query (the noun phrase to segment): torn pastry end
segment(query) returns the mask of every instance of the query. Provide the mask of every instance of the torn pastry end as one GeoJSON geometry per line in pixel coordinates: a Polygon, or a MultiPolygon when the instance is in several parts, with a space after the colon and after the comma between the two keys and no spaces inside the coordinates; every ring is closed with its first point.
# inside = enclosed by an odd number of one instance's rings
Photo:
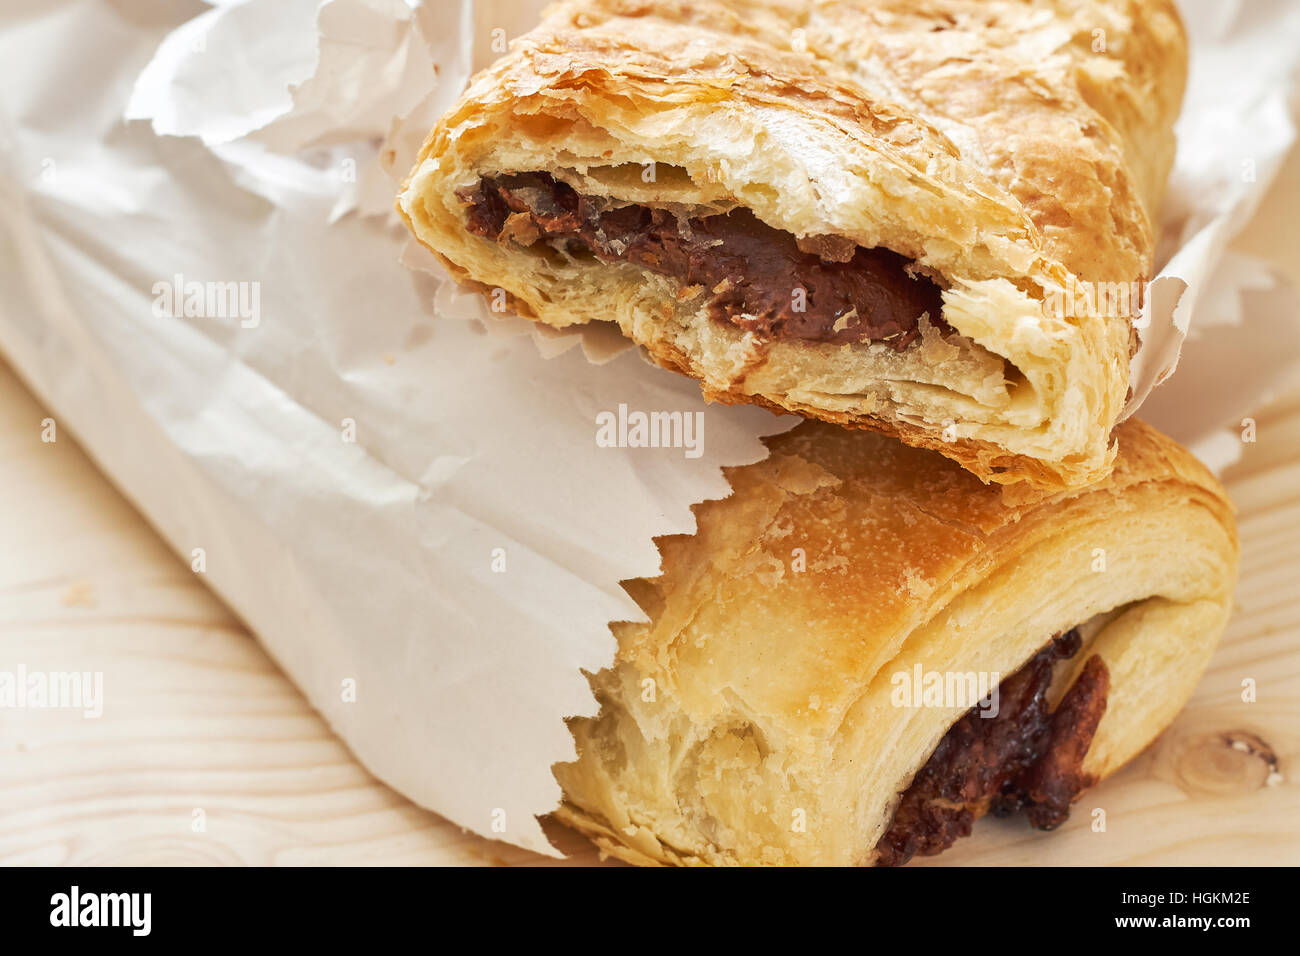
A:
{"type": "MultiPolygon", "coordinates": [[[[590,255],[605,263],[627,262],[677,280],[683,292],[698,286],[712,291],[708,306],[710,318],[768,338],[846,344],[885,342],[899,352],[920,339],[923,315],[942,332],[952,331],[942,318],[942,291],[934,281],[913,271],[913,261],[885,248],[862,248],[848,238],[832,236],[797,237],[763,223],[745,208],[705,216],[686,216],[667,208],[614,202],[581,194],[549,174],[537,172],[487,177],[456,195],[466,204],[466,229],[477,236],[527,247],[542,241],[576,255],[590,255]]],[[[679,302],[694,299],[693,294],[679,294],[679,302]]]]}
{"type": "Polygon", "coordinates": [[[1023,810],[1033,828],[1047,830],[1054,829],[1068,818],[1070,804],[1095,781],[1080,769],[1106,706],[1110,678],[1103,659],[1093,655],[1053,712],[1048,712],[1047,696],[1055,663],[1077,655],[1082,642],[1077,628],[1059,635],[998,687],[999,705],[996,716],[988,716],[976,705],[951,727],[903,795],[889,828],[876,846],[876,864],[892,867],[906,863],[915,855],[936,855],[970,833],[973,822],[983,815],[1008,816],[1023,810]]]}

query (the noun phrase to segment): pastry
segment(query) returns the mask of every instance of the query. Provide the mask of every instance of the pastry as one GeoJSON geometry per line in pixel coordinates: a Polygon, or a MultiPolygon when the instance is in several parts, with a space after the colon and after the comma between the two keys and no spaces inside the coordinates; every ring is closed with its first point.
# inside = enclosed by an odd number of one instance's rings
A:
{"type": "Polygon", "coordinates": [[[662,576],[627,584],[648,620],[614,625],[619,648],[613,666],[591,676],[600,712],[570,721],[578,759],[553,768],[565,795],[557,815],[616,856],[639,864],[897,864],[945,849],[985,813],[1022,813],[1040,829],[1061,824],[1075,798],[1138,754],[1172,721],[1189,697],[1226,623],[1236,576],[1237,544],[1231,506],[1221,486],[1187,451],[1143,423],[1131,419],[1117,428],[1119,453],[1110,476],[1087,489],[1034,495],[1014,503],[949,460],[875,434],[811,422],[770,441],[770,458],[730,472],[734,495],[697,506],[698,533],[661,539],[662,576]]]}
{"type": "Polygon", "coordinates": [[[661,365],[694,377],[711,400],[748,403],[890,434],[911,445],[936,449],[985,480],[1056,490],[1103,477],[1116,454],[1110,434],[1123,411],[1141,301],[1153,269],[1154,219],[1171,164],[1186,67],[1186,39],[1171,0],[568,0],[479,77],[432,131],[397,201],[413,233],[457,279],[491,293],[493,303],[557,328],[611,321],[661,365]]]}

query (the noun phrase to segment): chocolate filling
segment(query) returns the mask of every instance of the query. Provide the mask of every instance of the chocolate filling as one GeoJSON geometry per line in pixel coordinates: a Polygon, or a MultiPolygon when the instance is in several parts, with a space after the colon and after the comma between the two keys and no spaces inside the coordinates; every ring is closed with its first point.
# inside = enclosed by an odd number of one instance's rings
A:
{"type": "Polygon", "coordinates": [[[1073,657],[1082,644],[1077,628],[1056,637],[1018,671],[1000,683],[998,716],[983,718],[977,705],[952,726],[902,797],[891,825],[877,845],[879,865],[900,866],[917,854],[935,855],[970,833],[973,821],[988,812],[1003,817],[1024,810],[1033,828],[1052,830],[1067,819],[1071,802],[1096,781],[1080,769],[1106,706],[1110,677],[1102,658],[1093,655],[1052,713],[1048,713],[1046,696],[1055,662],[1073,657]]]}
{"type": "Polygon", "coordinates": [[[529,246],[542,241],[573,254],[589,254],[603,262],[630,262],[679,281],[681,301],[707,294],[710,318],[769,338],[840,343],[887,342],[899,352],[919,338],[922,314],[940,331],[951,331],[942,318],[941,290],[934,282],[911,271],[911,261],[885,248],[861,248],[843,237],[821,236],[800,239],[764,224],[745,208],[715,215],[683,217],[668,209],[633,204],[616,206],[607,200],[580,195],[572,187],[542,172],[483,178],[476,186],[456,193],[467,206],[467,229],[477,236],[529,246]]]}

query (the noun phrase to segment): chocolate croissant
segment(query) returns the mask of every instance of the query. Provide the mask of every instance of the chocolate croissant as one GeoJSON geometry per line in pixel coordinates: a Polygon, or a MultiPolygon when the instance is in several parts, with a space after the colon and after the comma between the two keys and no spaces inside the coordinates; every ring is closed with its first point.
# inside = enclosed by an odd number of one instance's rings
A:
{"type": "Polygon", "coordinates": [[[1022,813],[1037,828],[1058,826],[1079,794],[1133,758],[1170,723],[1189,697],[1224,627],[1236,578],[1237,544],[1231,505],[1217,481],[1183,447],[1132,419],[1117,428],[1119,452],[1111,475],[1089,488],[1012,502],[941,456],[875,435],[811,422],[772,440],[769,460],[730,472],[734,495],[697,506],[698,534],[661,539],[662,576],[628,584],[648,622],[618,624],[615,664],[590,678],[601,708],[595,717],[571,720],[578,759],[553,768],[565,796],[557,815],[616,856],[639,864],[897,864],[945,849],[982,815],[1022,813]]]}
{"type": "Polygon", "coordinates": [[[1186,39],[1171,0],[568,0],[477,79],[431,133],[397,201],[413,233],[458,277],[550,327],[611,321],[661,365],[698,379],[706,396],[884,432],[954,459],[984,480],[1060,490],[1103,477],[1115,455],[1110,435],[1126,400],[1135,323],[1153,266],[1153,221],[1170,167],[1186,69],[1186,39]]]}

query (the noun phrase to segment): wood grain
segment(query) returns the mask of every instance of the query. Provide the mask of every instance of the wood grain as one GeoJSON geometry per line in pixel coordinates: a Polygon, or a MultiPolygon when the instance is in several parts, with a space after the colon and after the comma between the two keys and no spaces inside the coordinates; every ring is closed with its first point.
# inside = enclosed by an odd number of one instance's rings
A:
{"type": "MultiPolygon", "coordinates": [[[[96,720],[68,710],[0,709],[0,864],[534,864],[551,862],[525,851],[476,837],[403,799],[364,771],[244,629],[95,469],[65,433],[52,444],[40,441],[43,412],[6,367],[0,370],[0,505],[0,669],[103,671],[105,712],[96,720]],[[203,810],[205,830],[194,833],[194,811],[203,810]]],[[[1294,580],[1300,571],[1300,392],[1258,415],[1258,440],[1230,475],[1229,487],[1240,509],[1243,561],[1237,608],[1229,630],[1189,706],[1171,728],[1135,762],[1091,793],[1056,834],[1035,833],[1021,821],[981,821],[974,836],[928,864],[1219,864],[1300,862],[1300,790],[1292,775],[1300,752],[1300,611],[1294,580]],[[1257,683],[1257,702],[1242,703],[1241,684],[1248,677],[1257,683]],[[1106,811],[1106,830],[1093,832],[1093,809],[1106,811]]],[[[597,855],[582,839],[556,827],[552,832],[576,863],[592,863],[597,855]]]]}

